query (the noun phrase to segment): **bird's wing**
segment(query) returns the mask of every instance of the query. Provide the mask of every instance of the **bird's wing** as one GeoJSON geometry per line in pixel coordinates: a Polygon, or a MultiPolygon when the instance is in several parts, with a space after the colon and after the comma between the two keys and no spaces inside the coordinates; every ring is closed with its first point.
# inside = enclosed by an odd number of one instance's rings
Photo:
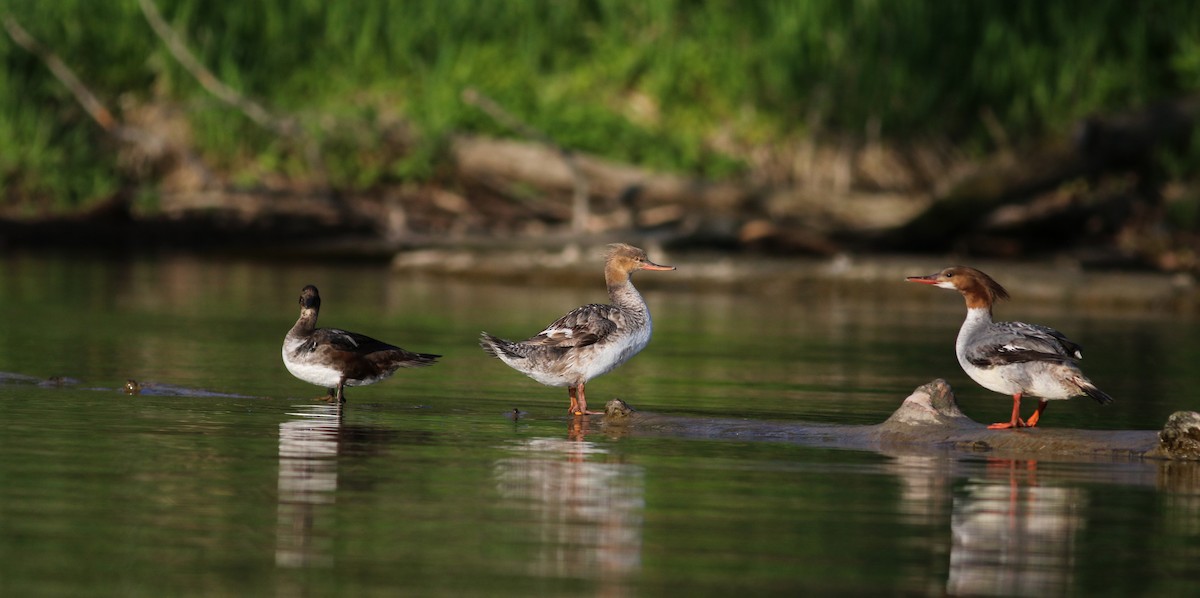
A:
{"type": "Polygon", "coordinates": [[[527,345],[558,348],[578,348],[604,342],[619,329],[619,321],[622,317],[619,309],[610,305],[591,304],[577,308],[551,324],[538,334],[522,342],[527,345]]]}
{"type": "Polygon", "coordinates": [[[969,362],[982,367],[1039,361],[1059,363],[1071,362],[1081,357],[1080,346],[1066,338],[1062,333],[1048,327],[1017,322],[1005,322],[994,325],[985,336],[967,348],[966,357],[969,362]]]}
{"type": "Polygon", "coordinates": [[[300,350],[311,352],[327,350],[350,352],[364,354],[399,349],[394,346],[364,335],[334,328],[322,328],[314,331],[308,340],[301,346],[300,350]]]}

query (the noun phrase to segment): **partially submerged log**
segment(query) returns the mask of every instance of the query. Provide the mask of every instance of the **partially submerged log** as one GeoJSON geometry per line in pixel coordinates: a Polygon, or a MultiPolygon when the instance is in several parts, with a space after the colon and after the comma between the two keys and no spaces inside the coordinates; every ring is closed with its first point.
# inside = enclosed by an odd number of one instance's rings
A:
{"type": "Polygon", "coordinates": [[[841,425],[798,422],[774,422],[684,417],[641,413],[618,398],[608,402],[603,420],[606,432],[614,434],[641,434],[699,438],[788,442],[804,445],[906,453],[985,452],[992,456],[1015,458],[1045,458],[1089,460],[1171,459],[1176,460],[1200,460],[1200,413],[1178,412],[1172,415],[1162,431],[1117,431],[1035,428],[1012,430],[992,430],[961,413],[948,382],[938,379],[916,389],[885,422],[873,425],[841,425]]]}

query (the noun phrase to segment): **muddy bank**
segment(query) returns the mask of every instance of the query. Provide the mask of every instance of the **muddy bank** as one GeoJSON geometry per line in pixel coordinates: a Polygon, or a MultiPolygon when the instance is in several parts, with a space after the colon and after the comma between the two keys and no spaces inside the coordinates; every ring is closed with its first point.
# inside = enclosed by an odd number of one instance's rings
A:
{"type": "MultiPolygon", "coordinates": [[[[927,274],[959,260],[952,258],[921,256],[885,256],[817,258],[787,258],[725,253],[676,251],[661,246],[653,237],[621,239],[644,247],[659,261],[679,267],[667,277],[642,277],[636,281],[641,288],[671,290],[720,290],[746,292],[808,292],[816,288],[830,288],[844,293],[880,297],[890,294],[895,298],[924,296],[900,284],[905,276],[927,274]]],[[[1063,303],[1071,306],[1167,310],[1175,312],[1200,312],[1200,286],[1191,274],[1086,270],[1071,262],[1014,263],[985,260],[966,261],[1004,282],[1020,281],[1020,302],[1063,303]]],[[[540,246],[531,243],[515,244],[499,249],[492,247],[461,247],[431,248],[397,253],[391,264],[397,275],[429,275],[513,283],[596,285],[599,279],[604,244],[597,242],[588,245],[540,246]]]]}
{"type": "Polygon", "coordinates": [[[601,419],[604,433],[617,436],[638,435],[752,441],[785,442],[811,446],[865,450],[898,454],[984,453],[993,458],[1079,460],[1085,461],[1158,459],[1200,461],[1200,413],[1178,412],[1172,415],[1161,431],[1120,430],[1116,431],[1037,428],[1014,430],[992,430],[961,413],[948,382],[939,379],[917,388],[885,422],[873,425],[844,425],[675,416],[639,412],[617,398],[609,402],[601,419]]]}
{"type": "Polygon", "coordinates": [[[241,221],[212,213],[203,219],[145,219],[117,208],[85,218],[68,217],[18,223],[0,218],[0,248],[9,251],[51,251],[102,253],[119,256],[161,251],[267,259],[328,260],[387,263],[398,276],[420,275],[517,284],[525,283],[596,286],[606,243],[621,241],[645,248],[660,261],[680,267],[667,278],[640,277],[638,287],[688,291],[805,292],[820,287],[868,297],[898,292],[900,297],[928,295],[896,284],[907,276],[927,274],[957,262],[978,267],[1006,285],[1020,281],[1019,302],[1063,303],[1073,306],[1165,310],[1175,313],[1200,312],[1200,285],[1193,273],[1089,268],[1072,259],[1019,261],[904,254],[841,253],[830,257],[781,255],[765,252],[678,247],[667,237],[650,233],[575,235],[567,233],[548,233],[534,237],[484,237],[456,238],[412,235],[392,240],[370,236],[367,224],[341,228],[331,225],[318,234],[304,221],[285,218],[241,221]]]}
{"type": "Polygon", "coordinates": [[[652,234],[673,248],[763,252],[781,257],[947,251],[999,258],[1062,255],[1098,267],[1131,267],[1200,274],[1200,238],[1189,215],[1197,208],[1193,183],[1168,177],[1157,156],[1185,151],[1200,114],[1200,97],[1187,95],[1084,118],[1071,130],[1016,148],[994,120],[985,120],[997,143],[989,156],[958,148],[949,140],[887,140],[879,135],[806,133],[781,144],[749,145],[721,142],[719,151],[740,166],[723,175],[665,171],[588,154],[560,144],[475,87],[462,88],[460,99],[521,139],[486,137],[459,130],[439,133],[437,142],[422,138],[421,127],[402,116],[301,115],[272,110],[219,79],[148,1],[140,3],[143,15],[168,52],[216,102],[259,126],[280,154],[259,168],[244,169],[239,158],[216,159],[197,142],[191,107],[153,94],[91,92],[89,81],[9,15],[4,24],[11,40],[47,68],[99,129],[120,181],[107,197],[88,198],[85,210],[63,215],[47,208],[44,198],[24,197],[14,189],[12,206],[0,206],[0,247],[144,248],[163,247],[337,257],[387,257],[409,248],[484,244],[503,250],[506,239],[557,239],[561,246],[588,236],[630,237],[652,234]],[[377,173],[366,177],[335,172],[346,168],[377,173]],[[120,107],[106,106],[103,97],[122,98],[120,107]],[[418,147],[439,147],[427,160],[418,147]],[[398,176],[407,170],[427,171],[420,176],[398,176]],[[398,166],[411,160],[426,167],[398,166]]]}

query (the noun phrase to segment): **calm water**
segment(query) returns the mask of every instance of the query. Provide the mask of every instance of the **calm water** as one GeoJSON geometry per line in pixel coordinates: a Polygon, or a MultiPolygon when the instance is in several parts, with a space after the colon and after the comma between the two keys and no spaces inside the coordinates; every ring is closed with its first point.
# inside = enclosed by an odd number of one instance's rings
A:
{"type": "MultiPolygon", "coordinates": [[[[510,337],[531,334],[576,304],[605,299],[599,277],[595,288],[534,288],[409,279],[379,268],[222,262],[175,258],[120,262],[10,257],[0,259],[0,371],[12,373],[0,386],[0,595],[481,595],[879,594],[1170,595],[1200,593],[1200,471],[1189,465],[995,460],[981,454],[934,457],[800,447],[787,444],[612,436],[565,418],[566,391],[542,387],[486,356],[474,343],[480,329],[510,337]],[[311,282],[323,291],[322,324],[361,331],[417,351],[442,353],[443,363],[349,392],[342,418],[312,399],[323,391],[289,377],[279,360],[281,337],[296,319],[298,289],[311,282]],[[128,377],[144,382],[145,394],[129,397],[118,390],[128,377]],[[58,388],[35,383],[54,375],[78,380],[58,388]]],[[[656,337],[642,356],[588,386],[592,403],[618,396],[643,410],[690,415],[860,424],[881,422],[914,387],[939,376],[950,380],[966,413],[981,421],[1005,420],[1010,401],[974,386],[958,369],[951,346],[964,309],[956,294],[897,282],[892,302],[836,287],[754,296],[692,293],[662,272],[637,275],[655,316],[656,337]]],[[[1052,404],[1043,421],[1049,427],[1157,429],[1175,409],[1200,409],[1200,325],[1193,317],[1140,312],[1085,313],[1066,306],[1022,305],[1016,288],[1017,302],[998,307],[998,317],[1053,324],[1086,346],[1086,369],[1118,402],[1105,408],[1082,400],[1052,404]]]]}

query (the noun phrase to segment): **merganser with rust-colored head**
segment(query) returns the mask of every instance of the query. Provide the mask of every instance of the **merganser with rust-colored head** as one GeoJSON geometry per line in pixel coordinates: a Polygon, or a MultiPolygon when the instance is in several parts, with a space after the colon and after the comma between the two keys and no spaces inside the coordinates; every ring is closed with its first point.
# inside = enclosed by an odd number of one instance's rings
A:
{"type": "Polygon", "coordinates": [[[285,337],[282,349],[282,357],[287,370],[298,379],[329,389],[329,398],[340,403],[345,402],[344,387],[369,385],[389,377],[399,368],[431,366],[441,355],[414,353],[361,334],[333,328],[316,328],[321,301],[318,290],[315,286],[309,285],[303,288],[299,301],[301,308],[300,317],[285,337]]]}
{"type": "Polygon", "coordinates": [[[644,250],[625,244],[611,244],[605,266],[605,279],[612,305],[591,304],[574,309],[531,338],[517,342],[505,340],[483,332],[480,341],[481,348],[511,367],[546,385],[567,387],[570,400],[569,412],[575,415],[600,413],[588,411],[584,388],[588,381],[618,367],[643,349],[651,339],[652,323],[647,305],[631,282],[632,272],[639,270],[670,271],[676,268],[656,264],[650,261],[644,250]]]}
{"type": "Polygon", "coordinates": [[[1056,330],[1043,326],[1018,322],[992,322],[992,306],[996,301],[1010,298],[1004,288],[982,271],[964,266],[953,266],[931,275],[907,277],[908,281],[957,290],[966,299],[967,315],[956,340],[956,355],[961,366],[972,379],[987,389],[1013,396],[1013,409],[1010,421],[989,425],[993,430],[1036,426],[1049,400],[1060,400],[1080,396],[1088,396],[1104,405],[1114,400],[1082,374],[1076,360],[1082,358],[1081,347],[1056,330]],[[1040,399],[1038,407],[1028,420],[1020,419],[1020,400],[1024,395],[1040,399]]]}

